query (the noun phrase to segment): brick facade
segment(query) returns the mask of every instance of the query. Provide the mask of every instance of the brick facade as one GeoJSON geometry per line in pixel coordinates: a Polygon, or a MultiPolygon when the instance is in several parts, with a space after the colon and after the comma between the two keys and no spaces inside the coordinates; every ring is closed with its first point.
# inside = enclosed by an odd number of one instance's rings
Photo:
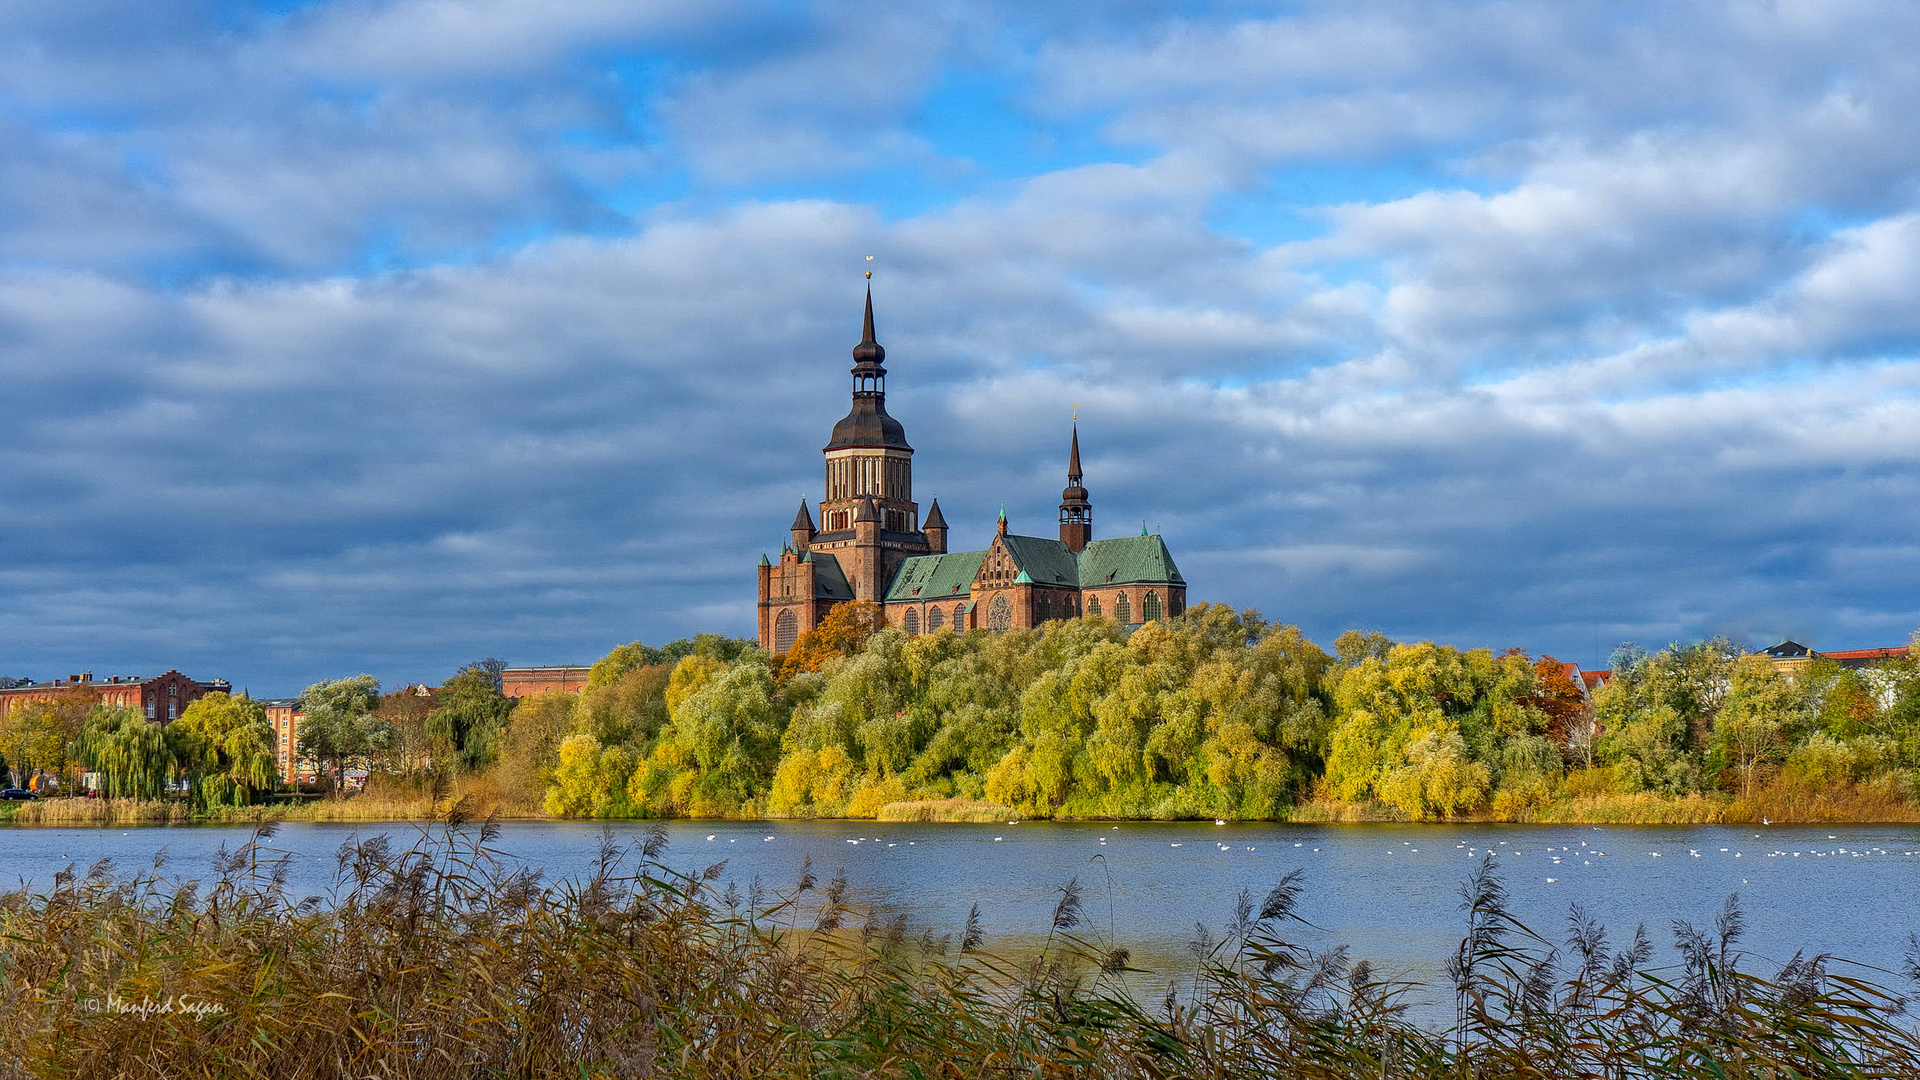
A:
{"type": "Polygon", "coordinates": [[[175,669],[156,676],[110,676],[97,680],[91,672],[71,675],[65,680],[0,690],[0,717],[19,707],[38,702],[54,701],[76,693],[89,694],[96,702],[115,708],[130,708],[143,712],[148,719],[164,724],[176,719],[192,702],[212,692],[231,692],[230,684],[220,679],[201,682],[188,678],[175,669]]]}
{"type": "Polygon", "coordinates": [[[862,341],[855,349],[853,405],[825,449],[825,484],[818,526],[803,498],[778,562],[762,557],[757,580],[759,645],[775,655],[784,654],[838,604],[853,600],[883,603],[887,622],[914,635],[946,629],[1027,629],[1049,620],[1099,615],[1130,625],[1176,616],[1186,608],[1186,586],[1161,538],[1153,535],[1094,541],[1091,503],[1082,482],[1077,423],[1073,432],[1057,539],[1011,535],[1003,512],[994,542],[984,551],[948,553],[946,524],[936,499],[922,522],[912,488],[912,453],[901,425],[884,411],[884,351],[875,339],[870,289],[862,341]]]}
{"type": "Polygon", "coordinates": [[[502,694],[507,697],[519,699],[550,691],[577,693],[584,690],[591,670],[591,665],[551,665],[547,666],[511,667],[501,670],[502,694]]]}

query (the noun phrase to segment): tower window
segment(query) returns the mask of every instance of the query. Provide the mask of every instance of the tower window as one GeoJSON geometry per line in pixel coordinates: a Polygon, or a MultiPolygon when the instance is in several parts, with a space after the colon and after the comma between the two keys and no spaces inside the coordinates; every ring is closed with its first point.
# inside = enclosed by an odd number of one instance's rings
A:
{"type": "Polygon", "coordinates": [[[909,608],[905,614],[903,621],[903,627],[908,636],[918,636],[920,632],[920,618],[918,610],[909,608]]]}
{"type": "Polygon", "coordinates": [[[776,620],[774,643],[774,652],[779,655],[790,651],[798,637],[797,618],[791,610],[783,610],[776,620]]]}
{"type": "Polygon", "coordinates": [[[1160,621],[1162,617],[1162,610],[1160,598],[1155,590],[1149,590],[1146,594],[1143,606],[1145,619],[1149,621],[1160,621]]]}

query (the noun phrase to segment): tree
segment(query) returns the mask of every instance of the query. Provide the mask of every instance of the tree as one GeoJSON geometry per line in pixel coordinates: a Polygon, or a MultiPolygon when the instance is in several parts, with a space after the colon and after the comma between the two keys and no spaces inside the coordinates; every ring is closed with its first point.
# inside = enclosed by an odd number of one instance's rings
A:
{"type": "Polygon", "coordinates": [[[783,678],[797,673],[822,670],[829,662],[857,653],[868,639],[885,624],[882,605],[861,600],[836,605],[816,628],[801,635],[795,645],[785,656],[781,671],[783,678]]]}
{"type": "Polygon", "coordinates": [[[175,749],[178,740],[169,730],[145,718],[139,711],[130,708],[94,709],[73,744],[75,758],[86,768],[98,774],[101,793],[108,798],[162,798],[178,766],[175,749]]]}
{"type": "Polygon", "coordinates": [[[14,708],[0,718],[0,758],[4,758],[16,773],[15,780],[24,785],[41,773],[59,773],[68,767],[68,751],[99,699],[96,693],[84,687],[74,687],[47,701],[33,702],[14,708]]]}
{"type": "Polygon", "coordinates": [[[272,729],[261,704],[245,696],[236,697],[216,691],[194,701],[168,729],[175,740],[176,753],[189,775],[195,795],[204,805],[246,805],[260,793],[272,789],[277,778],[272,729]]]}
{"type": "Polygon", "coordinates": [[[435,698],[428,688],[421,686],[407,686],[383,696],[374,715],[375,725],[383,725],[392,733],[382,758],[386,768],[408,775],[427,766],[434,760],[452,755],[452,747],[434,735],[429,722],[435,708],[435,698]]]}
{"type": "Polygon", "coordinates": [[[465,666],[441,687],[437,695],[437,704],[426,721],[428,733],[453,751],[450,763],[454,768],[473,769],[489,763],[494,757],[497,742],[503,733],[514,703],[502,695],[498,675],[486,668],[487,660],[465,666]]]}
{"type": "Polygon", "coordinates": [[[336,792],[344,790],[346,771],[350,763],[367,764],[372,755],[384,750],[391,742],[391,728],[373,715],[380,705],[379,681],[371,675],[362,674],[351,678],[319,682],[309,686],[299,699],[306,718],[301,724],[298,750],[301,754],[329,764],[336,792]]]}

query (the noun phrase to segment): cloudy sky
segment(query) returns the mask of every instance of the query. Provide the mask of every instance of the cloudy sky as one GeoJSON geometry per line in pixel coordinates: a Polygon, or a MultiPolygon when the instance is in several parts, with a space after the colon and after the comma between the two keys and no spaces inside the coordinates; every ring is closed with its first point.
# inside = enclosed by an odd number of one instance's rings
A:
{"type": "Polygon", "coordinates": [[[818,497],[820,445],[844,408],[868,254],[895,412],[917,448],[917,494],[939,497],[959,547],[983,544],[1003,500],[1017,532],[1052,533],[1071,407],[1078,403],[1098,534],[1162,531],[1198,599],[1255,607],[1324,641],[1348,627],[1602,663],[1614,644],[1725,635],[1758,646],[1788,635],[1821,649],[1904,643],[1920,616],[1920,7],[1898,2],[1083,4],[708,0],[0,0],[0,672],[41,677],[176,668],[274,694],[363,670],[392,682],[438,679],[480,655],[524,663],[587,662],[618,642],[752,631],[753,563],[778,550],[799,495],[818,497]]]}

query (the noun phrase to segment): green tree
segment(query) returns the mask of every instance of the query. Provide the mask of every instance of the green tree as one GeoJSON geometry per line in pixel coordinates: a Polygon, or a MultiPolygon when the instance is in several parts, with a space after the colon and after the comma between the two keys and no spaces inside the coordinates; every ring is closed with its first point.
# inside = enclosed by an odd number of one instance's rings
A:
{"type": "Polygon", "coordinates": [[[374,758],[392,743],[392,727],[375,715],[381,703],[379,680],[364,674],[343,679],[319,682],[309,686],[299,699],[306,718],[301,723],[298,750],[303,755],[328,764],[336,793],[344,790],[346,770],[353,765],[371,765],[374,758]]]}
{"type": "Polygon", "coordinates": [[[262,705],[247,697],[214,692],[195,700],[168,728],[179,761],[188,774],[196,798],[205,805],[246,805],[262,792],[271,790],[277,779],[272,730],[262,705]]]}
{"type": "Polygon", "coordinates": [[[484,766],[492,761],[514,704],[501,693],[499,678],[481,662],[466,666],[444,684],[437,693],[436,705],[426,720],[426,728],[430,736],[451,749],[453,759],[447,763],[455,768],[470,770],[484,766]]]}
{"type": "Polygon", "coordinates": [[[84,767],[97,773],[101,793],[108,798],[162,798],[176,770],[175,741],[162,726],[146,719],[138,710],[95,708],[73,742],[74,756],[84,767]]]}
{"type": "Polygon", "coordinates": [[[1740,658],[1733,666],[1731,681],[1715,722],[1710,749],[1715,760],[1735,770],[1740,779],[1742,794],[1750,795],[1757,775],[1782,761],[1788,749],[1810,725],[1810,711],[1799,684],[1778,672],[1764,655],[1754,654],[1740,658]]]}

